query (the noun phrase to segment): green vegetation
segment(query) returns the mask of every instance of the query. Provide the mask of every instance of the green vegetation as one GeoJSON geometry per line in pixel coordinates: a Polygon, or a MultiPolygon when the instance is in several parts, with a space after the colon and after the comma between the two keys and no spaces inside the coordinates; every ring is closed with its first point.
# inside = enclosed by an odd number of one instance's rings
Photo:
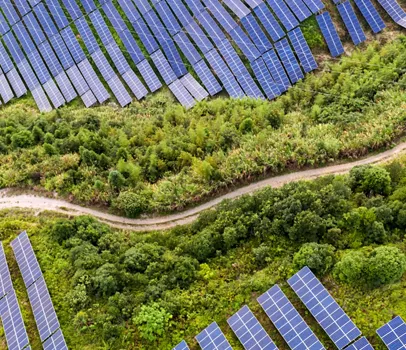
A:
{"type": "MultiPolygon", "coordinates": [[[[395,314],[406,315],[406,201],[403,195],[406,191],[406,159],[381,167],[364,166],[353,169],[349,176],[330,176],[311,182],[292,183],[279,189],[267,189],[234,201],[225,201],[217,209],[204,212],[192,225],[179,227],[167,232],[140,234],[115,230],[88,217],[70,219],[44,214],[38,217],[26,212],[0,211],[0,239],[4,241],[18,291],[25,290],[7,243],[21,230],[27,229],[45,276],[67,340],[72,349],[170,349],[183,338],[193,345],[193,336],[215,319],[222,326],[235,349],[242,348],[226,325],[226,319],[247,302],[282,350],[287,348],[255,301],[258,296],[276,283],[280,285],[327,347],[332,346],[326,336],[286,284],[286,279],[304,265],[310,266],[378,350],[384,348],[375,335],[375,330],[395,314]]],[[[20,292],[20,299],[33,343],[39,341],[24,293],[20,292]]]]}
{"type": "MultiPolygon", "coordinates": [[[[327,63],[319,74],[311,74],[281,97],[271,103],[265,101],[217,99],[200,103],[190,111],[186,111],[164,94],[156,94],[126,109],[117,109],[109,105],[91,110],[74,107],[66,107],[45,115],[38,115],[26,100],[0,110],[0,187],[26,187],[58,193],[79,202],[90,204],[106,205],[127,216],[134,217],[145,212],[160,212],[180,209],[193,204],[230,186],[267,174],[273,174],[292,169],[320,165],[340,159],[360,157],[371,150],[387,146],[404,133],[406,116],[406,74],[406,37],[402,37],[384,45],[377,42],[336,64],[327,63]]],[[[308,223],[307,229],[313,232],[312,222],[315,214],[304,212],[289,233],[292,239],[302,234],[301,227],[308,223]]],[[[232,247],[245,233],[227,232],[227,246],[232,247]]],[[[389,189],[384,187],[375,189],[382,195],[389,189]]],[[[374,183],[366,181],[365,186],[374,188],[374,183]]],[[[316,228],[324,232],[324,225],[316,228]]]]}

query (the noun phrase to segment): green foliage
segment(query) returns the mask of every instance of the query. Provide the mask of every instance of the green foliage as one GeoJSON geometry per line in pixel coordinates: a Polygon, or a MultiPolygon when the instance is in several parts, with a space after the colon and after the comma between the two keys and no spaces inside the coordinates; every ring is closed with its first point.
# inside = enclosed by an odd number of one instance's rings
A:
{"type": "MultiPolygon", "coordinates": [[[[401,38],[383,45],[373,42],[363,51],[355,50],[350,58],[343,57],[339,63],[324,62],[321,72],[307,75],[305,79],[276,100],[271,102],[251,99],[228,99],[218,98],[200,102],[192,109],[187,111],[164,93],[157,93],[140,102],[134,102],[128,109],[118,109],[112,106],[101,106],[91,111],[73,104],[44,115],[38,113],[26,101],[6,105],[0,113],[0,170],[2,187],[28,187],[57,193],[80,203],[110,206],[121,214],[132,216],[146,212],[166,212],[183,208],[231,186],[261,176],[310,166],[321,165],[341,159],[353,159],[364,155],[368,151],[388,146],[404,132],[404,104],[406,93],[402,87],[406,47],[405,40],[401,38]],[[133,194],[129,204],[117,199],[121,193],[133,193],[147,198],[143,204],[133,194]]],[[[370,196],[378,194],[387,195],[391,186],[397,186],[400,175],[395,166],[387,170],[391,179],[390,184],[384,170],[371,170],[356,190],[370,196]]],[[[313,15],[302,26],[306,38],[313,48],[323,48],[324,42],[313,15]]],[[[274,224],[273,230],[285,229],[274,224]]]]}
{"type": "Polygon", "coordinates": [[[144,211],[148,206],[148,194],[144,191],[145,192],[136,193],[129,191],[123,191],[125,192],[120,192],[119,196],[114,200],[114,207],[124,213],[127,217],[134,218],[144,211]]]}
{"type": "Polygon", "coordinates": [[[165,309],[161,307],[157,303],[153,303],[150,305],[143,305],[140,311],[137,316],[133,318],[133,322],[137,325],[140,333],[140,337],[151,342],[155,341],[159,336],[162,336],[165,331],[172,316],[165,309]]]}
{"type": "Polygon", "coordinates": [[[295,254],[293,258],[293,262],[296,268],[300,269],[306,265],[316,273],[320,275],[324,275],[331,270],[335,263],[335,249],[333,246],[326,244],[318,244],[314,242],[303,244],[299,251],[295,254]]]}

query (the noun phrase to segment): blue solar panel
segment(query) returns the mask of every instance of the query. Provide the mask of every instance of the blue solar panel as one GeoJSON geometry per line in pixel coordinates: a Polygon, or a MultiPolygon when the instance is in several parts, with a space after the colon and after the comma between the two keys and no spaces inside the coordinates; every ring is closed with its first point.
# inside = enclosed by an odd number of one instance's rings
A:
{"type": "Polygon", "coordinates": [[[299,25],[299,23],[294,16],[287,6],[283,1],[284,0],[267,0],[268,3],[272,9],[284,26],[288,31],[299,25]]]}
{"type": "Polygon", "coordinates": [[[377,33],[384,29],[386,26],[378,12],[370,0],[354,0],[355,3],[359,9],[365,19],[368,23],[374,33],[377,33]]]}
{"type": "Polygon", "coordinates": [[[29,344],[29,342],[21,312],[14,289],[11,289],[6,296],[0,299],[0,317],[3,325],[5,336],[7,343],[8,349],[22,349],[29,344]]]}
{"type": "Polygon", "coordinates": [[[371,346],[366,337],[363,337],[361,338],[346,348],[346,350],[373,350],[375,349],[371,346]]]}
{"type": "Polygon", "coordinates": [[[264,54],[263,57],[265,63],[279,89],[280,94],[281,93],[287,90],[291,85],[288,77],[281,63],[274,50],[270,50],[270,51],[264,54]]]}
{"type": "Polygon", "coordinates": [[[229,7],[231,11],[241,19],[246,16],[251,12],[249,8],[244,5],[241,1],[242,0],[223,0],[225,4],[229,7]]]}
{"type": "Polygon", "coordinates": [[[377,330],[377,333],[389,350],[400,350],[406,348],[406,324],[399,315],[393,319],[377,330]]]}
{"type": "Polygon", "coordinates": [[[153,34],[151,33],[143,19],[138,19],[137,21],[133,23],[134,30],[135,30],[146,49],[149,54],[150,54],[156,51],[159,47],[157,42],[155,39],[153,34]]]}
{"type": "Polygon", "coordinates": [[[171,9],[172,9],[176,16],[184,27],[188,25],[193,19],[186,7],[184,5],[181,0],[166,0],[166,1],[171,9]]]}
{"type": "Polygon", "coordinates": [[[37,46],[46,40],[46,38],[33,12],[31,12],[22,18],[24,22],[26,27],[30,33],[37,46]]]}
{"type": "Polygon", "coordinates": [[[357,45],[366,40],[366,37],[363,31],[360,23],[349,0],[337,5],[337,7],[347,29],[355,45],[357,45]]]}
{"type": "Polygon", "coordinates": [[[20,97],[24,95],[27,91],[27,90],[18,72],[17,73],[17,69],[13,68],[13,69],[6,73],[7,78],[11,85],[16,96],[16,97],[20,97]]]}
{"type": "Polygon", "coordinates": [[[201,101],[207,97],[208,97],[208,93],[196,80],[190,73],[189,73],[180,79],[180,81],[183,85],[189,92],[197,101],[201,101]]]}
{"type": "Polygon", "coordinates": [[[308,267],[305,267],[288,280],[289,284],[309,310],[320,325],[339,349],[343,348],[359,336],[361,333],[351,320],[314,275],[308,267]]]}
{"type": "Polygon", "coordinates": [[[6,50],[1,41],[0,42],[0,65],[3,72],[6,73],[10,71],[14,68],[14,65],[9,56],[9,55],[6,50]]]}
{"type": "Polygon", "coordinates": [[[64,69],[66,70],[72,67],[75,63],[65,43],[60,35],[59,34],[50,38],[50,42],[64,69]]]}
{"type": "Polygon", "coordinates": [[[89,86],[92,91],[96,97],[99,103],[103,103],[110,98],[109,94],[97,76],[91,65],[87,59],[85,59],[77,65],[89,86]]]}
{"type": "Polygon", "coordinates": [[[0,242],[0,298],[2,298],[8,292],[13,289],[11,278],[6,258],[4,251],[2,242],[0,242]]]}
{"type": "Polygon", "coordinates": [[[34,73],[30,65],[29,64],[27,59],[25,59],[16,65],[27,86],[30,91],[31,89],[31,91],[40,85],[40,83],[34,73]]]}
{"type": "Polygon", "coordinates": [[[131,68],[124,56],[122,52],[118,46],[116,42],[113,42],[108,45],[104,46],[118,72],[122,75],[123,74],[128,71],[132,69],[131,68]]]}
{"type": "Polygon", "coordinates": [[[112,91],[117,100],[121,107],[123,107],[131,103],[132,102],[132,98],[117,75],[114,75],[111,79],[107,81],[107,83],[112,91]]]}
{"type": "Polygon", "coordinates": [[[311,13],[302,0],[285,0],[285,1],[290,8],[298,19],[301,22],[311,16],[311,13]]]}
{"type": "Polygon", "coordinates": [[[57,34],[59,32],[58,31],[55,25],[47,11],[43,3],[39,3],[34,9],[34,11],[45,32],[49,37],[57,34]]]}
{"type": "Polygon", "coordinates": [[[67,75],[65,72],[62,72],[55,76],[55,81],[57,84],[66,102],[70,102],[71,101],[75,98],[77,97],[77,93],[75,92],[74,88],[67,75]]]}
{"type": "Polygon", "coordinates": [[[208,34],[209,37],[214,41],[216,45],[220,44],[223,40],[227,40],[224,34],[220,28],[215,21],[207,11],[203,11],[197,18],[198,20],[201,24],[208,34]]]}
{"type": "Polygon", "coordinates": [[[204,7],[201,2],[200,0],[185,0],[185,2],[188,7],[193,13],[196,16],[200,13],[204,11],[204,7]]]}
{"type": "Polygon", "coordinates": [[[217,51],[213,49],[209,52],[205,54],[205,56],[209,63],[216,73],[216,74],[222,83],[224,87],[230,96],[234,98],[240,98],[245,96],[245,94],[237,82],[233,74],[227,66],[217,51]]]}
{"type": "Polygon", "coordinates": [[[130,56],[135,65],[136,64],[137,64],[146,58],[144,56],[136,41],[129,30],[125,29],[124,31],[120,32],[119,33],[120,38],[127,52],[130,56]]]}
{"type": "Polygon", "coordinates": [[[44,278],[40,277],[37,281],[30,286],[27,290],[28,295],[36,323],[39,333],[41,341],[43,341],[46,339],[60,327],[58,319],[51,300],[44,278]]]}
{"type": "Polygon", "coordinates": [[[23,16],[29,12],[31,10],[29,5],[26,0],[14,0],[16,7],[19,13],[23,16]]]}
{"type": "Polygon", "coordinates": [[[226,10],[220,3],[218,0],[205,0],[206,5],[209,9],[213,15],[220,23],[225,29],[228,33],[229,32],[233,29],[238,26],[238,25],[231,16],[226,10]]]}
{"type": "Polygon", "coordinates": [[[31,39],[23,23],[19,22],[13,26],[13,30],[22,47],[23,50],[27,55],[33,51],[36,50],[34,43],[31,39]]]}
{"type": "Polygon", "coordinates": [[[60,329],[55,333],[43,343],[43,346],[44,350],[68,350],[66,343],[61,330],[60,329]]]}
{"type": "Polygon", "coordinates": [[[49,70],[54,77],[56,76],[63,71],[63,69],[56,56],[49,43],[47,41],[38,46],[39,51],[41,52],[49,70]]]}
{"type": "MultiPolygon", "coordinates": [[[[4,74],[0,74],[0,95],[2,99],[4,104],[8,103],[14,96],[14,94],[6,77],[4,74]]],[[[0,288],[0,298],[1,296],[1,286],[0,288]]],[[[1,267],[0,269],[0,276],[1,274],[1,267]]],[[[0,283],[1,285],[1,281],[0,283]]]]}
{"type": "Polygon", "coordinates": [[[195,337],[198,342],[200,346],[204,350],[232,350],[231,346],[218,326],[216,322],[214,322],[205,329],[195,337]]]}
{"type": "MultiPolygon", "coordinates": [[[[83,14],[80,9],[75,0],[62,0],[62,1],[70,16],[72,20],[75,20],[83,16],[83,14]]],[[[56,7],[56,2],[55,5],[56,7]]]]}
{"type": "Polygon", "coordinates": [[[31,89],[31,91],[32,95],[37,105],[37,106],[41,112],[49,112],[53,109],[41,85],[31,89]]]}
{"type": "Polygon", "coordinates": [[[297,60],[296,59],[294,54],[286,38],[285,38],[275,44],[276,49],[287,72],[289,77],[292,84],[296,83],[299,80],[304,78],[304,75],[297,60]]]}
{"type": "Polygon", "coordinates": [[[137,68],[147,85],[150,91],[153,92],[157,90],[162,87],[162,84],[152,68],[149,63],[145,58],[144,60],[137,64],[137,68]]]}
{"type": "Polygon", "coordinates": [[[250,62],[256,59],[260,56],[260,53],[254,44],[247,36],[241,28],[242,27],[237,27],[232,30],[228,33],[231,37],[233,42],[239,47],[242,52],[247,58],[250,62]]]}
{"type": "Polygon", "coordinates": [[[169,64],[167,60],[163,54],[162,51],[158,50],[150,56],[160,74],[166,84],[170,84],[171,83],[177,79],[177,77],[175,73],[169,64]]]}
{"type": "Polygon", "coordinates": [[[132,1],[124,0],[117,0],[117,1],[130,22],[130,23],[134,23],[138,21],[139,20],[141,16],[138,11],[135,7],[133,2],[132,1]]]}
{"type": "Polygon", "coordinates": [[[87,92],[82,95],[81,94],[81,98],[85,106],[86,107],[88,108],[92,106],[97,103],[97,99],[96,98],[91,90],[88,90],[87,92]]]}
{"type": "Polygon", "coordinates": [[[17,64],[24,60],[25,60],[25,56],[20,47],[13,33],[11,32],[7,32],[3,37],[4,42],[12,57],[15,63],[17,64]]]}
{"type": "Polygon", "coordinates": [[[269,336],[264,329],[255,316],[251,311],[248,306],[243,306],[240,310],[228,319],[227,321],[229,325],[240,341],[245,349],[257,349],[276,350],[277,348],[269,336]]]}
{"type": "Polygon", "coordinates": [[[174,95],[183,106],[188,109],[194,106],[196,102],[192,96],[186,89],[180,81],[181,80],[175,80],[174,82],[168,85],[168,87],[172,92],[174,95]]]}
{"type": "Polygon", "coordinates": [[[241,19],[241,23],[244,27],[250,37],[253,41],[260,53],[262,54],[272,48],[272,44],[270,42],[254,17],[252,13],[247,16],[241,19]]]}
{"type": "Polygon", "coordinates": [[[254,73],[258,82],[267,96],[267,98],[271,100],[280,95],[279,88],[274,81],[262,57],[257,60],[251,63],[251,66],[254,73]]]}
{"type": "Polygon", "coordinates": [[[300,28],[299,27],[288,33],[289,38],[302,66],[303,70],[307,73],[317,68],[318,66],[310,49],[300,28]]]}
{"type": "Polygon", "coordinates": [[[111,1],[110,0],[106,2],[105,3],[102,7],[109,20],[112,24],[115,29],[118,33],[126,29],[127,29],[127,27],[123,19],[111,1]]]}
{"type": "Polygon", "coordinates": [[[10,28],[7,23],[2,13],[0,11],[0,34],[3,35],[10,30],[10,28]]]}
{"type": "Polygon", "coordinates": [[[115,73],[110,64],[104,55],[104,53],[100,50],[99,50],[94,53],[91,56],[95,64],[103,78],[107,81],[111,79],[115,74],[115,73]]]}
{"type": "Polygon", "coordinates": [[[183,341],[173,348],[173,350],[189,350],[189,348],[186,342],[183,339],[183,341]]]}
{"type": "Polygon", "coordinates": [[[182,52],[191,64],[193,64],[197,62],[201,59],[201,57],[199,53],[184,32],[180,32],[174,36],[174,40],[178,45],[182,52]]]}
{"type": "Polygon", "coordinates": [[[297,311],[285,295],[278,285],[275,285],[257,299],[260,304],[266,313],[287,343],[291,349],[305,349],[320,350],[324,348],[318,339],[297,311]]]}
{"type": "Polygon", "coordinates": [[[406,17],[406,13],[399,4],[396,0],[377,0],[380,4],[394,21],[398,23],[401,21],[405,21],[406,17]]]}
{"type": "Polygon", "coordinates": [[[152,9],[149,3],[148,4],[148,0],[138,0],[135,2],[138,8],[142,15],[146,13],[152,9]]]}
{"type": "Polygon", "coordinates": [[[303,0],[304,2],[311,11],[312,13],[316,13],[324,8],[325,6],[321,0],[303,0]]]}
{"type": "Polygon", "coordinates": [[[66,73],[70,79],[78,94],[81,96],[87,93],[90,89],[84,78],[76,65],[74,65],[66,71],[66,73]]]}
{"type": "Polygon", "coordinates": [[[70,27],[66,28],[60,32],[62,37],[72,56],[75,62],[78,63],[82,62],[86,57],[81,47],[76,39],[75,35],[70,27]]]}
{"type": "Polygon", "coordinates": [[[13,250],[26,287],[27,288],[40,277],[42,276],[42,273],[34,252],[27,234],[25,230],[16,238],[11,242],[11,246],[13,250]]]}
{"type": "Polygon", "coordinates": [[[107,45],[114,41],[114,39],[102,16],[98,10],[95,11],[89,14],[89,17],[92,22],[93,25],[96,30],[99,37],[103,44],[103,45],[107,45]]]}
{"type": "Polygon", "coordinates": [[[253,9],[260,5],[260,4],[264,2],[261,0],[245,0],[246,3],[253,9]]]}
{"type": "MultiPolygon", "coordinates": [[[[81,0],[80,2],[82,5],[84,9],[86,14],[91,12],[97,9],[95,4],[93,0],[81,0]]],[[[105,0],[99,2],[101,2],[101,3],[105,2],[105,0]]]]}
{"type": "Polygon", "coordinates": [[[134,72],[134,71],[130,69],[130,70],[121,75],[123,76],[122,77],[137,99],[139,100],[144,97],[148,94],[148,91],[134,72]]]}
{"type": "Polygon", "coordinates": [[[166,2],[165,1],[161,1],[155,5],[155,8],[162,20],[167,30],[168,30],[171,35],[175,35],[176,33],[180,32],[181,28],[173,13],[166,2]]]}
{"type": "Polygon", "coordinates": [[[2,0],[0,4],[0,6],[4,13],[8,21],[12,26],[20,20],[19,16],[16,11],[13,5],[10,0],[2,0]]]}
{"type": "Polygon", "coordinates": [[[202,60],[193,65],[193,68],[196,73],[211,96],[215,95],[216,94],[222,90],[222,88],[211,71],[207,65],[204,60],[202,60]]]}
{"type": "Polygon", "coordinates": [[[318,23],[325,40],[332,56],[336,57],[344,53],[344,49],[330,15],[327,11],[316,17],[318,23]]]}
{"type": "Polygon", "coordinates": [[[267,6],[263,1],[261,4],[254,9],[254,12],[260,21],[263,26],[266,30],[272,39],[273,41],[277,41],[285,35],[284,31],[275,18],[267,6]]]}
{"type": "Polygon", "coordinates": [[[210,40],[208,39],[206,35],[200,27],[195,21],[191,21],[185,28],[185,30],[190,36],[200,50],[204,53],[205,53],[209,51],[213,48],[213,46],[210,40]]]}
{"type": "Polygon", "coordinates": [[[63,29],[69,25],[69,22],[65,15],[63,10],[61,6],[59,5],[58,0],[45,0],[46,3],[57,25],[59,29],[63,29]]]}

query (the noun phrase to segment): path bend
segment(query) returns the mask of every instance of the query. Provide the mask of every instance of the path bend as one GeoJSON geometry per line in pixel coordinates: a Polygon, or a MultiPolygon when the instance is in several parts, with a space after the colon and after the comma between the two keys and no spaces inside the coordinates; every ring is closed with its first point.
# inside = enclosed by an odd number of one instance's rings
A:
{"type": "Polygon", "coordinates": [[[38,213],[42,211],[52,211],[74,216],[81,215],[90,215],[105,223],[115,228],[126,229],[136,231],[144,231],[163,230],[172,228],[178,225],[182,225],[192,223],[202,211],[206,210],[215,206],[225,199],[234,199],[243,195],[252,193],[263,188],[270,186],[276,188],[288,183],[303,180],[310,180],[322,176],[343,174],[349,172],[354,166],[381,163],[393,159],[402,153],[406,152],[406,142],[402,142],[392,149],[352,162],[296,172],[277,176],[265,179],[240,188],[195,207],[178,213],[157,217],[137,219],[131,219],[106,213],[93,209],[73,204],[64,200],[44,197],[30,194],[14,195],[7,189],[0,190],[0,209],[15,208],[23,208],[36,210],[38,213]]]}

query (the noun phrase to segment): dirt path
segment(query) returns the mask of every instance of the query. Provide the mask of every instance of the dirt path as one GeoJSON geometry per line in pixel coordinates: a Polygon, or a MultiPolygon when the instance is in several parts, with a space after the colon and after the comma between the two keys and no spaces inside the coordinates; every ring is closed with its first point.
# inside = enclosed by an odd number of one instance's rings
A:
{"type": "Polygon", "coordinates": [[[268,186],[279,187],[287,183],[302,180],[310,180],[321,176],[346,173],[355,166],[360,165],[380,163],[394,158],[401,153],[406,151],[406,141],[392,149],[360,160],[348,163],[297,172],[278,176],[266,179],[246,186],[214,199],[196,207],[179,213],[164,216],[139,219],[129,219],[73,204],[66,201],[32,195],[17,195],[9,194],[7,189],[0,190],[0,209],[11,208],[26,208],[36,210],[38,214],[42,211],[47,210],[70,215],[90,215],[108,224],[113,227],[138,231],[148,231],[168,229],[176,226],[190,223],[194,221],[201,212],[215,206],[225,199],[233,199],[245,194],[250,194],[258,190],[268,186]]]}

